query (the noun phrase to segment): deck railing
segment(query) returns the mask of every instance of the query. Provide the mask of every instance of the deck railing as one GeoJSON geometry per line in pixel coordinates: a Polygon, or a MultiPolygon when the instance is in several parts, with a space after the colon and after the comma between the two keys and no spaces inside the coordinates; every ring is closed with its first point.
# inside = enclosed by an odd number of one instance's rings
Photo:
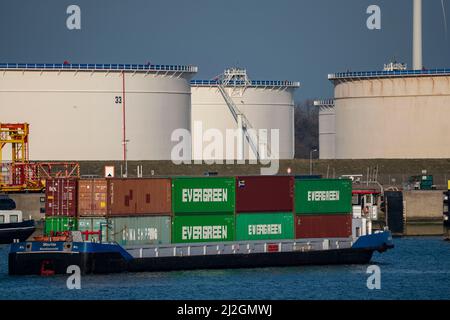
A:
{"type": "Polygon", "coordinates": [[[133,246],[126,249],[134,258],[168,257],[191,256],[229,254],[244,254],[255,253],[276,252],[317,251],[335,249],[350,248],[353,243],[352,238],[333,238],[329,239],[311,239],[260,241],[234,242],[210,243],[186,244],[154,245],[156,246],[133,246]]]}

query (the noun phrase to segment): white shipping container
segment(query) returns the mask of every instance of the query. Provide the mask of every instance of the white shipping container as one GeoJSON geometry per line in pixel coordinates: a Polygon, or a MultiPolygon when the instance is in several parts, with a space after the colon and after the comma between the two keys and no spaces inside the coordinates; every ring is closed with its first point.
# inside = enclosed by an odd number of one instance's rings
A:
{"type": "Polygon", "coordinates": [[[362,209],[360,205],[356,205],[352,207],[353,217],[354,218],[361,218],[362,216],[362,209]]]}
{"type": "Polygon", "coordinates": [[[361,236],[367,235],[367,219],[365,218],[353,218],[352,221],[352,236],[353,238],[357,238],[361,236]]]}

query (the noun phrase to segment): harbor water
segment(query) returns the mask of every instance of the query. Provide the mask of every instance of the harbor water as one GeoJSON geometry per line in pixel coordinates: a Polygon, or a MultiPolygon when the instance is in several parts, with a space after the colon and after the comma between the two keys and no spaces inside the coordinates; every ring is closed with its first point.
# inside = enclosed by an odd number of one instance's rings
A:
{"type": "Polygon", "coordinates": [[[381,289],[368,290],[367,279],[371,276],[367,272],[368,265],[318,266],[254,269],[181,271],[161,273],[134,273],[81,276],[81,290],[68,290],[66,284],[68,276],[41,277],[37,276],[8,276],[7,269],[8,245],[0,245],[0,299],[63,299],[67,300],[96,299],[248,299],[352,299],[360,300],[377,299],[450,299],[450,242],[445,242],[439,237],[394,238],[395,248],[383,254],[375,253],[371,263],[381,268],[381,289]]]}

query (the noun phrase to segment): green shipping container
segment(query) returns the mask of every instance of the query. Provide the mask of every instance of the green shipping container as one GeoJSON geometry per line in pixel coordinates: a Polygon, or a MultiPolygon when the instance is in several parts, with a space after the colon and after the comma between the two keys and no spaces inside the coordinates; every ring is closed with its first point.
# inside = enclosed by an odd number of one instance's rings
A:
{"type": "MultiPolygon", "coordinates": [[[[106,234],[107,227],[106,224],[107,220],[104,218],[79,218],[78,221],[78,230],[82,232],[88,231],[92,232],[96,232],[100,231],[100,225],[103,224],[102,227],[102,241],[107,241],[106,234]]],[[[86,234],[82,234],[83,240],[85,241],[96,242],[100,242],[100,240],[99,235],[87,235],[86,239],[86,234]]]]}
{"type": "Polygon", "coordinates": [[[236,215],[236,240],[261,240],[284,239],[294,239],[294,214],[291,212],[277,212],[275,213],[241,213],[236,215]]]}
{"type": "Polygon", "coordinates": [[[295,180],[295,210],[297,214],[333,214],[352,213],[352,181],[349,179],[316,179],[312,180],[295,180]]]}
{"type": "Polygon", "coordinates": [[[68,217],[46,217],[45,222],[45,235],[50,235],[51,232],[55,233],[56,232],[72,231],[77,230],[77,222],[76,218],[68,217]]]}
{"type": "Polygon", "coordinates": [[[234,215],[201,214],[203,215],[188,215],[176,216],[173,218],[172,235],[172,243],[212,242],[234,241],[235,237],[235,219],[234,215]]]}
{"type": "Polygon", "coordinates": [[[235,209],[235,178],[225,177],[209,177],[187,178],[172,178],[172,207],[175,214],[184,213],[189,214],[214,213],[222,214],[229,213],[233,213],[235,209]]]}
{"type": "Polygon", "coordinates": [[[134,217],[117,217],[108,219],[110,228],[108,228],[108,242],[116,242],[123,246],[142,245],[146,245],[169,244],[171,239],[171,216],[136,216],[134,217]]]}

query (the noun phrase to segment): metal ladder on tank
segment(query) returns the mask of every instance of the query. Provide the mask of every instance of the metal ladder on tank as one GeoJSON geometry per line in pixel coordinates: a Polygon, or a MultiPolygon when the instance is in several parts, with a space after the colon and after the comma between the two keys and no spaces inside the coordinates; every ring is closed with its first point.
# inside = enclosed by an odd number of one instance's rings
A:
{"type": "Polygon", "coordinates": [[[239,85],[243,84],[245,86],[250,83],[246,75],[245,70],[233,69],[227,69],[222,76],[225,80],[219,80],[217,86],[227,105],[239,128],[242,129],[247,141],[251,148],[257,159],[260,160],[261,156],[260,150],[258,146],[263,148],[266,152],[267,158],[270,158],[270,148],[267,139],[261,139],[259,135],[259,131],[254,129],[250,122],[243,112],[237,107],[233,100],[226,91],[224,84],[239,83],[239,85]],[[244,80],[238,79],[240,80],[233,79],[233,74],[231,74],[235,71],[240,72],[245,78],[244,80]]]}

